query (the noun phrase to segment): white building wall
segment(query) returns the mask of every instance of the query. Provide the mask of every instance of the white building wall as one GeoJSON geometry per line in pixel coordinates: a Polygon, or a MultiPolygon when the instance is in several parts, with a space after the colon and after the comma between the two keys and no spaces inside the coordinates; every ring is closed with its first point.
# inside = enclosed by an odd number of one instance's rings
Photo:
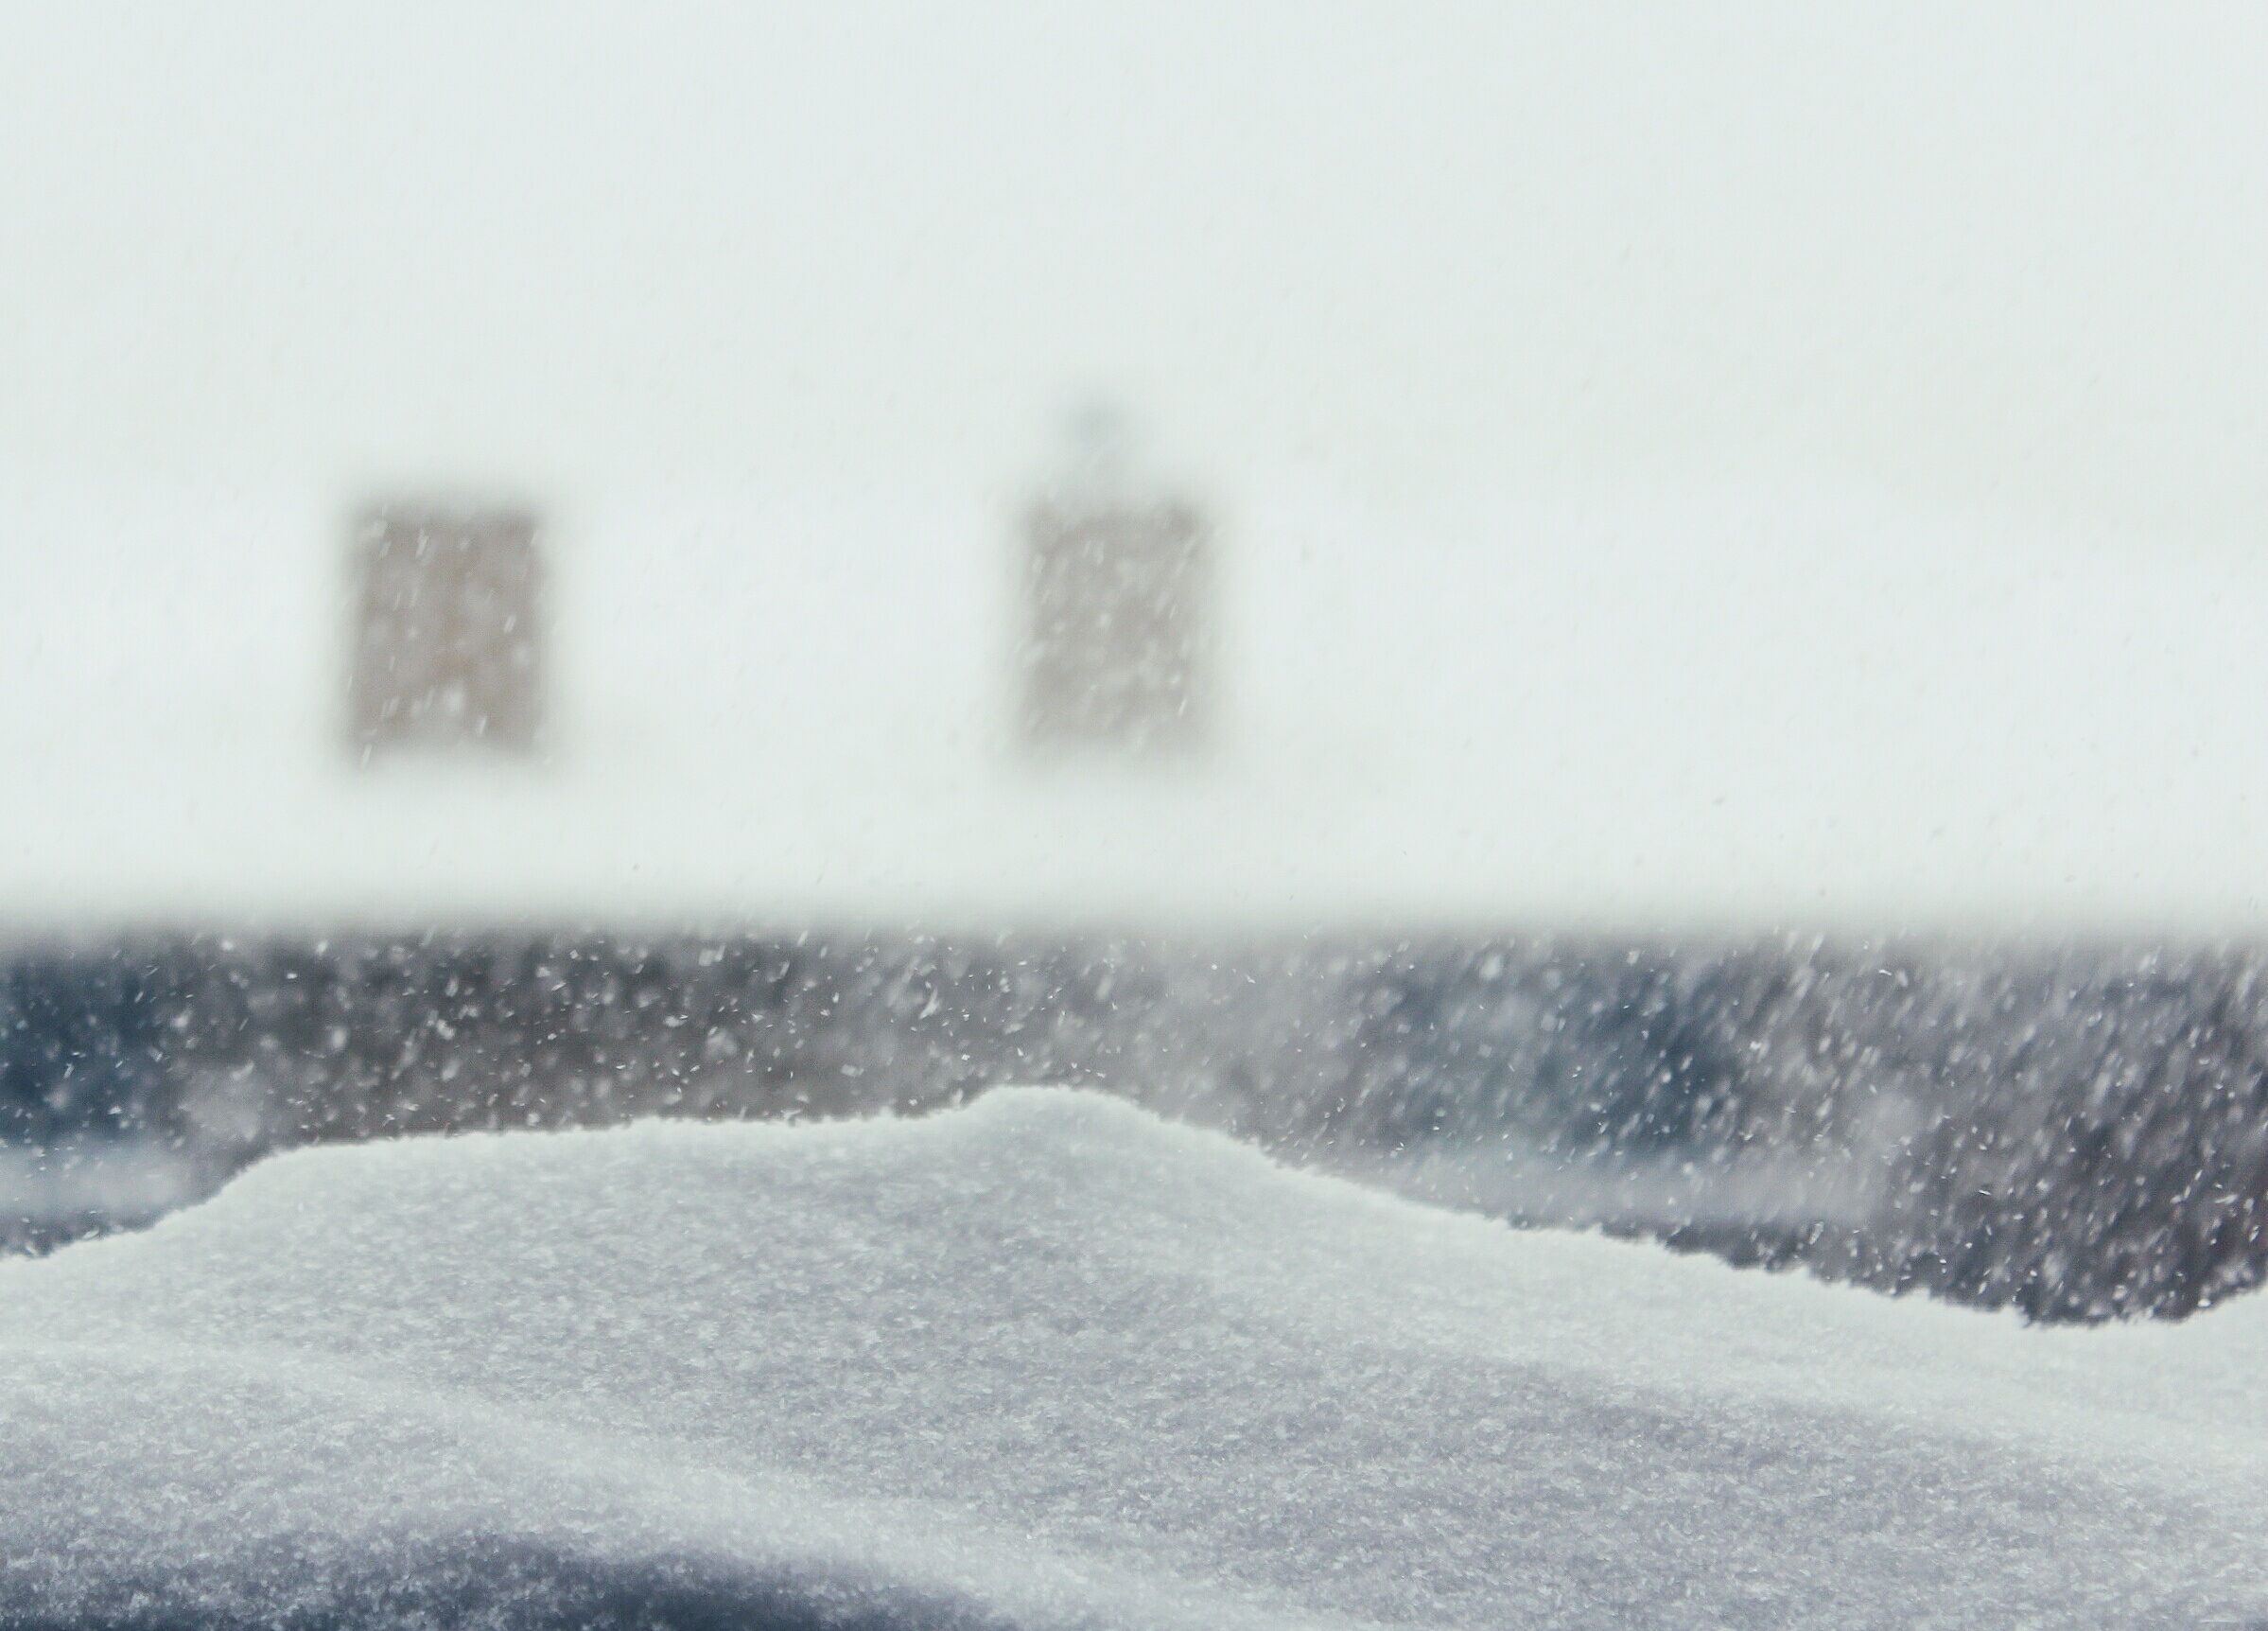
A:
{"type": "Polygon", "coordinates": [[[152,917],[810,916],[954,921],[1071,916],[1750,923],[2168,922],[2257,929],[2267,916],[2260,551],[2268,110],[2250,82],[2268,27],[2255,9],[1891,7],[1829,14],[1788,5],[1147,9],[1114,19],[1010,4],[550,12],[503,6],[16,9],[0,20],[0,611],[1,914],[31,926],[152,917]],[[1099,390],[1132,410],[1150,467],[1207,504],[1224,562],[1220,748],[1198,773],[1034,772],[1008,750],[1014,517],[1047,470],[1060,412],[1099,390]],[[539,505],[558,567],[558,751],[525,770],[343,775],[334,728],[346,518],[372,497],[430,488],[539,505]]]}

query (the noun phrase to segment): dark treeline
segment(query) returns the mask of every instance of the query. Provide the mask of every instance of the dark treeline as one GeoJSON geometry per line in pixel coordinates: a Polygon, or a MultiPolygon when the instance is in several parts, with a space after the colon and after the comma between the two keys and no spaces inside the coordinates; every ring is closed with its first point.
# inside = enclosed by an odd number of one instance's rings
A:
{"type": "MultiPolygon", "coordinates": [[[[0,969],[0,1154],[60,1170],[126,1149],[165,1150],[201,1190],[265,1150],[316,1141],[474,1130],[593,1126],[648,1114],[785,1117],[925,1112],[1008,1080],[1090,1084],[1255,1140],[1273,1150],[1534,1221],[1583,1221],[1895,1290],[1918,1289],[2057,1321],[2187,1313],[2259,1283],[2268,1259],[2268,951],[1772,943],[1681,947],[1536,938],[1253,942],[812,936],[655,938],[521,934],[315,939],[160,937],[10,955],[0,969]]],[[[7,1244],[35,1248],[159,1209],[44,1203],[0,1217],[7,1244]]]]}

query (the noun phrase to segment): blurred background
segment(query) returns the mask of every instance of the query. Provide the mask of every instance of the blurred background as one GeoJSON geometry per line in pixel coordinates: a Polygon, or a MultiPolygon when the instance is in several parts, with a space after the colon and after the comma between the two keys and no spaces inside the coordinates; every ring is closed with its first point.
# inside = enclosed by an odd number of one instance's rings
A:
{"type": "Polygon", "coordinates": [[[1003,1080],[1088,1080],[1434,1198],[2076,1318],[2190,1309],[2268,1269],[2268,949],[2262,433],[2268,115],[2251,82],[2268,26],[2251,8],[1607,6],[1066,7],[100,6],[0,14],[0,756],[14,779],[0,826],[0,1233],[24,1247],[157,1215],[279,1143],[457,1128],[932,1107],[1003,1080]]]}

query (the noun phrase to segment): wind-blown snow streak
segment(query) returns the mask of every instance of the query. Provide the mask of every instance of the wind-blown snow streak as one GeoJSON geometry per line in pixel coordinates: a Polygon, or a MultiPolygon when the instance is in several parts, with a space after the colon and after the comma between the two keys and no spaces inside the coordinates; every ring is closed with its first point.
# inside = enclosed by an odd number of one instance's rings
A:
{"type": "Polygon", "coordinates": [[[2184,1324],[2059,1331],[1574,1235],[1521,1233],[1275,1166],[1251,1149],[1092,1095],[1028,1090],[931,1118],[808,1126],[648,1124],[604,1132],[468,1137],[306,1150],[273,1159],[153,1230],[0,1266],[0,1621],[11,1625],[595,1624],[2186,1625],[2268,1620],[2267,1306],[2249,1298],[2184,1324]]]}
{"type": "Polygon", "coordinates": [[[148,1144],[122,1140],[106,1144],[91,1141],[44,1149],[22,1149],[0,1147],[0,1213],[38,1221],[91,1217],[131,1222],[146,1220],[198,1198],[201,1174],[190,1160],[148,1144]]]}

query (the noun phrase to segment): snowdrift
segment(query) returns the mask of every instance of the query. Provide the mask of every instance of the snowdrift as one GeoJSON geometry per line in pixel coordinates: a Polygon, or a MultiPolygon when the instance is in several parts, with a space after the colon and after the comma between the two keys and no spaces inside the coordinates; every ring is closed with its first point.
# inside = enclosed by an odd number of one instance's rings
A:
{"type": "Polygon", "coordinates": [[[464,1625],[2246,1625],[2268,1622],[2268,1306],[2247,1299],[2182,1324],[2072,1330],[1753,1272],[1588,1236],[1522,1233],[1273,1166],[1251,1149],[1092,1095],[1026,1089],[930,1118],[802,1127],[648,1123],[611,1131],[415,1140],[289,1153],[150,1230],[0,1266],[0,1622],[11,1626],[464,1625]]]}

